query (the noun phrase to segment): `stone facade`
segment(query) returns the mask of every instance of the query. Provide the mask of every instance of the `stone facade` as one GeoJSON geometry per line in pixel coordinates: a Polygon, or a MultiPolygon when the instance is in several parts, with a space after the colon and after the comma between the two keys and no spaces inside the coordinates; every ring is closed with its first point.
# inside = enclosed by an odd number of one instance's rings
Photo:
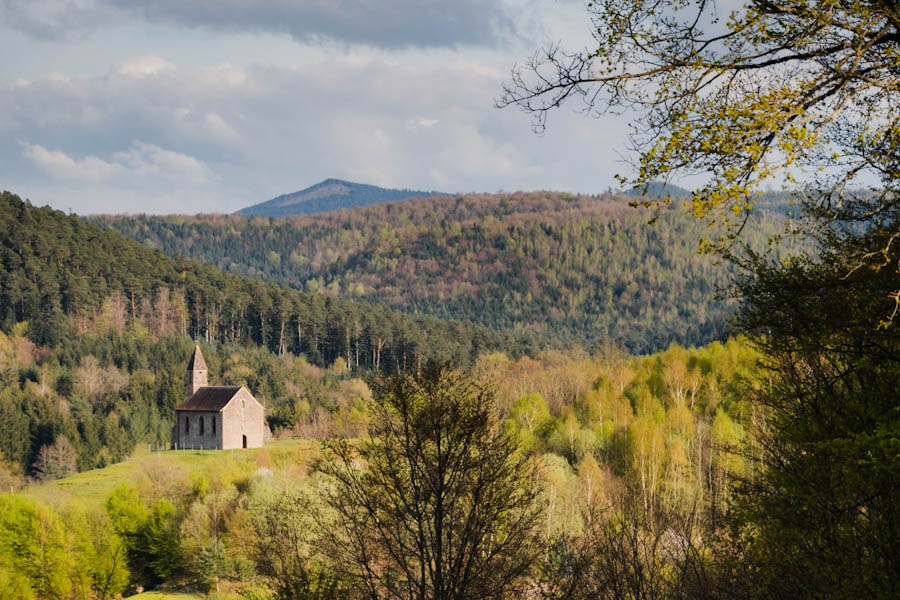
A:
{"type": "Polygon", "coordinates": [[[254,448],[263,446],[265,439],[265,409],[250,393],[246,388],[241,387],[239,391],[221,411],[222,425],[222,448],[254,448]]]}
{"type": "Polygon", "coordinates": [[[207,366],[198,345],[188,367],[187,400],[176,408],[176,421],[172,434],[173,447],[180,449],[233,449],[262,447],[265,440],[265,409],[244,386],[207,386],[207,366]]]}
{"type": "Polygon", "coordinates": [[[177,411],[178,427],[177,447],[181,449],[223,449],[222,422],[222,415],[216,412],[177,411]]]}

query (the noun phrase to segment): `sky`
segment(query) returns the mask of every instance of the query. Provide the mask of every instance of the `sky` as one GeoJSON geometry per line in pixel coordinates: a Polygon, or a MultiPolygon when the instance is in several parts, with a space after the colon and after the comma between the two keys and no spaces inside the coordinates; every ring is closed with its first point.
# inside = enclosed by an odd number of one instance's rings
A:
{"type": "Polygon", "coordinates": [[[486,192],[545,189],[599,194],[615,184],[614,174],[628,171],[621,158],[626,149],[627,125],[621,117],[594,118],[567,106],[551,115],[545,134],[534,134],[529,116],[514,107],[499,110],[494,105],[514,65],[549,43],[561,42],[575,50],[588,46],[590,21],[580,0],[0,0],[0,188],[30,199],[32,203],[80,213],[227,213],[334,177],[379,186],[450,192],[486,192]]]}

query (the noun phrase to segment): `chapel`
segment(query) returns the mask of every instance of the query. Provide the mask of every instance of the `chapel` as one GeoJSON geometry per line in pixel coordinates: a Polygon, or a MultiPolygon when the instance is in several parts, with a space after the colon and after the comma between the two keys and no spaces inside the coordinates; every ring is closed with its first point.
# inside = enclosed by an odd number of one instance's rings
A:
{"type": "Polygon", "coordinates": [[[173,444],[176,449],[226,449],[263,447],[265,435],[265,409],[244,386],[208,386],[208,368],[198,343],[187,368],[187,399],[175,408],[176,420],[173,432],[173,444]]]}

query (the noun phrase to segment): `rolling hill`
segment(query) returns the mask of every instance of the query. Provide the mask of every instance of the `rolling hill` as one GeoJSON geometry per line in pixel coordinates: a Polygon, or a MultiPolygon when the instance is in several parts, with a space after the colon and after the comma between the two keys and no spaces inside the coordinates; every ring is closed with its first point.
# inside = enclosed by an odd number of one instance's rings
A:
{"type": "Polygon", "coordinates": [[[239,210],[236,214],[251,216],[281,217],[286,216],[318,213],[398,201],[414,197],[427,197],[440,194],[436,192],[429,192],[404,189],[389,189],[330,178],[308,188],[291,193],[282,195],[267,201],[239,210]]]}
{"type": "MultiPolygon", "coordinates": [[[[663,349],[673,342],[698,346],[724,337],[733,306],[717,298],[717,289],[726,288],[734,271],[696,253],[698,240],[710,234],[704,225],[681,215],[676,208],[663,213],[655,226],[646,226],[649,213],[628,207],[630,196],[577,196],[554,191],[505,194],[434,197],[311,216],[264,220],[236,216],[106,217],[97,220],[145,244],[173,255],[183,254],[237,274],[258,277],[330,297],[365,299],[413,314],[426,314],[477,323],[499,331],[529,331],[556,345],[578,343],[590,349],[606,339],[615,339],[632,352],[645,353],[663,349]]],[[[770,215],[749,226],[746,237],[761,243],[778,229],[778,221],[770,215]]]]}

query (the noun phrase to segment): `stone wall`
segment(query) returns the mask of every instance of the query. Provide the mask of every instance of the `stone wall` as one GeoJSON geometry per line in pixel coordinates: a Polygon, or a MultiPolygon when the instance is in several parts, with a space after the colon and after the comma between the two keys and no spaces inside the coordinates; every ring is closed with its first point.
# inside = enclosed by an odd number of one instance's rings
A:
{"type": "Polygon", "coordinates": [[[264,443],[265,425],[265,410],[246,389],[242,388],[232,399],[222,411],[222,449],[245,448],[244,439],[246,435],[246,448],[262,447],[264,443]]]}
{"type": "Polygon", "coordinates": [[[216,412],[180,411],[177,415],[177,443],[179,449],[213,449],[222,448],[223,430],[222,415],[216,412]],[[189,420],[189,428],[185,426],[185,419],[189,420]]]}

